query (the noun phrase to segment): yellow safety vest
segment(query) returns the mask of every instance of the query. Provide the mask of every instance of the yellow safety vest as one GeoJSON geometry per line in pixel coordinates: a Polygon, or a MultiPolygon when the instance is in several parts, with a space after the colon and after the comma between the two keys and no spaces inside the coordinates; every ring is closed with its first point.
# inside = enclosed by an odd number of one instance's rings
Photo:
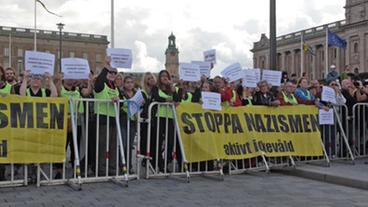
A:
{"type": "MultiPolygon", "coordinates": [[[[46,97],[46,90],[42,88],[40,89],[42,94],[41,97],[46,97]]],[[[31,90],[29,87],[26,91],[26,96],[31,96],[31,90]]]]}
{"type": "MultiPolygon", "coordinates": [[[[94,105],[94,110],[96,114],[104,115],[112,117],[115,117],[116,115],[114,105],[111,101],[109,103],[103,102],[98,102],[95,104],[94,105]]],[[[110,100],[115,97],[117,97],[119,96],[119,92],[117,88],[113,89],[109,88],[105,82],[104,87],[104,88],[101,92],[95,93],[94,92],[96,100],[97,99],[104,100],[110,100]]]]}
{"type": "Polygon", "coordinates": [[[297,100],[293,94],[291,94],[291,98],[290,98],[283,92],[282,91],[284,102],[287,103],[291,104],[293,105],[298,104],[297,100]]]}
{"type": "Polygon", "coordinates": [[[77,89],[73,91],[70,91],[66,90],[62,85],[60,95],[62,97],[71,98],[74,103],[73,107],[75,111],[78,107],[78,112],[80,113],[84,113],[84,107],[82,102],[80,100],[78,103],[79,107],[77,106],[77,102],[73,100],[80,99],[81,97],[81,95],[77,87],[77,89]]]}
{"type": "MultiPolygon", "coordinates": [[[[172,111],[172,106],[165,105],[161,105],[159,108],[158,115],[159,117],[166,118],[174,118],[173,109],[172,111]]],[[[172,101],[174,96],[166,94],[165,92],[160,89],[159,90],[159,96],[167,101],[172,101]]],[[[177,87],[176,89],[178,90],[177,87]]]]}
{"type": "Polygon", "coordinates": [[[11,93],[11,89],[12,85],[6,82],[6,84],[4,88],[0,89],[0,94],[10,94],[11,93]]]}
{"type": "Polygon", "coordinates": [[[181,103],[191,103],[192,101],[192,97],[193,97],[192,93],[188,92],[187,94],[187,98],[182,100],[181,103]]]}

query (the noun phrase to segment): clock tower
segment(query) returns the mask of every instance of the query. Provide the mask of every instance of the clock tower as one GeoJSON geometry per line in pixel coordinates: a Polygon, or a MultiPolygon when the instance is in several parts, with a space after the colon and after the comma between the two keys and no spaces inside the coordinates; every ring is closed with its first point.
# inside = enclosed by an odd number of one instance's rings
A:
{"type": "Polygon", "coordinates": [[[175,37],[172,32],[171,35],[168,37],[169,43],[165,53],[166,57],[165,67],[166,69],[174,79],[178,79],[179,61],[179,55],[178,57],[179,52],[177,47],[176,46],[175,37]]]}

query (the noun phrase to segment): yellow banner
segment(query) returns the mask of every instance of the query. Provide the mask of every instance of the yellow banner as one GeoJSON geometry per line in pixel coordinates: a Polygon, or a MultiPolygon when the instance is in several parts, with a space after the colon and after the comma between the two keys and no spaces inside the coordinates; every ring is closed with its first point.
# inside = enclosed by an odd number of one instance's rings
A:
{"type": "Polygon", "coordinates": [[[180,104],[176,109],[181,138],[183,143],[186,158],[188,162],[195,162],[218,159],[240,159],[256,157],[264,153],[267,157],[288,156],[323,156],[318,118],[318,109],[314,106],[294,106],[272,107],[257,106],[245,107],[230,107],[221,111],[203,110],[200,104],[180,104]]]}
{"type": "Polygon", "coordinates": [[[65,158],[65,151],[67,128],[68,100],[64,98],[48,98],[24,97],[8,95],[0,98],[0,163],[47,163],[64,162],[65,158]]]}

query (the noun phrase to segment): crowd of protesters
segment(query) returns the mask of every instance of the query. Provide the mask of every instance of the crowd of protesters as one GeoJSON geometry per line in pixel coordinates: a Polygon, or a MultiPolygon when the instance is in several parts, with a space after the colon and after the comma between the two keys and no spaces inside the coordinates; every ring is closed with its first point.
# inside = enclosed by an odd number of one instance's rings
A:
{"type": "MultiPolygon", "coordinates": [[[[335,90],[338,105],[346,105],[348,109],[348,115],[352,116],[352,107],[358,102],[368,102],[368,80],[362,80],[357,72],[351,73],[348,65],[340,74],[333,64],[324,80],[311,80],[305,72],[299,79],[295,74],[282,73],[281,87],[272,86],[266,81],[260,81],[255,88],[243,87],[241,80],[229,83],[225,78],[218,76],[211,78],[202,77],[199,82],[174,81],[168,71],[164,70],[160,71],[157,76],[149,72],[145,73],[142,80],[137,80],[133,77],[118,73],[117,69],[110,66],[110,60],[107,56],[105,66],[99,74],[91,74],[89,80],[64,80],[62,74],[56,74],[53,78],[50,74],[40,75],[35,75],[26,70],[17,76],[13,68],[4,68],[0,66],[0,94],[14,94],[22,96],[45,97],[63,97],[105,99],[116,101],[131,99],[137,91],[141,91],[145,101],[141,115],[142,120],[148,119],[148,109],[151,102],[171,102],[177,104],[184,104],[190,102],[201,103],[201,92],[212,92],[221,93],[222,107],[234,107],[260,105],[274,107],[289,105],[314,105],[320,109],[327,110],[333,105],[321,100],[322,86],[329,86],[335,90]]],[[[108,174],[115,174],[117,166],[112,164],[107,166],[105,161],[108,156],[109,163],[116,163],[117,146],[115,122],[115,110],[113,105],[94,103],[90,111],[86,112],[86,103],[74,107],[80,114],[93,113],[90,119],[90,130],[95,130],[99,126],[98,135],[94,135],[96,131],[91,131],[88,144],[88,154],[92,155],[96,153],[100,155],[97,161],[91,156],[88,160],[88,165],[93,167],[100,174],[105,174],[108,167],[108,174]],[[107,129],[109,133],[109,145],[106,141],[107,129]],[[96,152],[96,143],[99,147],[96,152]],[[106,154],[107,144],[109,150],[106,154]]],[[[151,163],[157,163],[159,171],[164,171],[164,165],[163,156],[153,156],[157,154],[162,155],[166,132],[169,137],[174,137],[174,114],[171,107],[161,106],[155,109],[154,123],[160,127],[153,125],[150,130],[146,121],[140,122],[141,152],[144,156],[151,157],[151,163]],[[151,133],[150,147],[147,142],[148,129],[151,133]]],[[[128,116],[128,107],[125,103],[120,105],[120,123],[123,145],[128,149],[125,155],[129,164],[129,169],[132,169],[132,154],[134,139],[137,132],[137,116],[128,116]]],[[[181,163],[181,153],[177,143],[176,156],[171,153],[167,153],[167,160],[177,159],[178,163],[181,163]]],[[[69,124],[67,143],[73,150],[72,132],[69,124]]],[[[170,150],[174,147],[174,139],[169,139],[166,144],[170,150]]],[[[0,166],[0,180],[4,178],[4,167],[0,166]]],[[[61,172],[61,166],[55,166],[57,171],[61,172]]],[[[74,155],[72,151],[70,160],[74,160],[74,155]]],[[[345,123],[349,119],[341,120],[345,123]]],[[[60,173],[55,177],[60,178],[60,173]]],[[[80,125],[76,129],[81,130],[80,125]]],[[[331,143],[334,145],[334,138],[331,143]]],[[[353,124],[349,122],[349,127],[353,124]]],[[[336,153],[332,150],[331,154],[336,153]]]]}

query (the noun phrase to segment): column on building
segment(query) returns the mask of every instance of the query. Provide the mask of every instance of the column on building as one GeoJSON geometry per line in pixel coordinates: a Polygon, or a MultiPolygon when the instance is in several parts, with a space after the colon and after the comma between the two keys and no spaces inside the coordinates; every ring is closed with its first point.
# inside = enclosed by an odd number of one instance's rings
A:
{"type": "Polygon", "coordinates": [[[317,75],[316,77],[317,73],[316,75],[317,67],[317,54],[318,56],[317,50],[317,46],[313,46],[314,55],[312,57],[312,78],[315,79],[316,79],[317,75]]]}

